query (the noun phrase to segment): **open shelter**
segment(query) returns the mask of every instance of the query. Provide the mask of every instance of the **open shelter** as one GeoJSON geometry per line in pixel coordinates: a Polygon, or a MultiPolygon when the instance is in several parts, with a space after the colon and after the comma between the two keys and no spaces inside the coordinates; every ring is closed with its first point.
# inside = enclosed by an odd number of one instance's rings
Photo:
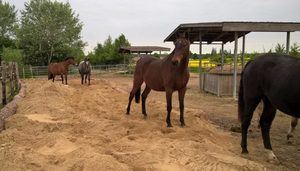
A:
{"type": "MultiPolygon", "coordinates": [[[[231,88],[232,95],[235,99],[237,95],[237,79],[238,75],[237,71],[238,45],[238,39],[241,38],[243,39],[242,44],[242,51],[241,58],[242,68],[244,65],[245,39],[246,35],[251,32],[286,32],[286,53],[288,54],[290,46],[290,32],[300,31],[300,22],[207,22],[203,23],[195,23],[181,24],[163,41],[174,41],[179,33],[187,33],[189,39],[192,44],[199,44],[199,86],[201,90],[206,90],[213,93],[217,94],[218,96],[227,94],[222,94],[222,84],[223,82],[220,76],[224,76],[220,72],[219,75],[203,75],[201,67],[202,47],[203,44],[221,44],[222,60],[222,66],[224,62],[224,55],[223,50],[226,43],[234,41],[234,72],[226,77],[231,78],[232,87],[231,88]]],[[[230,79],[226,79],[228,83],[230,79]]]]}

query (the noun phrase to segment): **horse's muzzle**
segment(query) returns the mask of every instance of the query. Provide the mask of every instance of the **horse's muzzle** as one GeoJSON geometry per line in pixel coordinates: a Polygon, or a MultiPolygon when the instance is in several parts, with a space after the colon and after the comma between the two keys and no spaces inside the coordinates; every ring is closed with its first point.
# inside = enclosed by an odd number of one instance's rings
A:
{"type": "Polygon", "coordinates": [[[173,63],[172,64],[175,66],[179,66],[180,65],[180,61],[176,60],[171,62],[173,63]]]}

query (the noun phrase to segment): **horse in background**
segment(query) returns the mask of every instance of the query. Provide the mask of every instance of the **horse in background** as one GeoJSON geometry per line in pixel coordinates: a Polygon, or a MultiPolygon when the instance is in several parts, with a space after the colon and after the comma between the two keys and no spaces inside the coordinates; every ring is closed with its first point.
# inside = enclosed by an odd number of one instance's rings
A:
{"type": "Polygon", "coordinates": [[[139,103],[141,90],[141,85],[145,82],[146,86],[142,94],[142,112],[145,117],[147,117],[146,109],[145,105],[147,97],[151,90],[160,91],[166,91],[167,109],[167,117],[166,119],[167,127],[172,127],[170,115],[172,108],[172,95],[174,91],[178,91],[180,111],[180,118],[181,126],[185,126],[184,115],[184,98],[189,77],[188,65],[190,52],[190,43],[185,34],[180,34],[174,43],[175,44],[175,48],[172,53],[163,59],[160,59],[152,57],[146,57],[140,58],[137,62],[134,75],[133,87],[131,91],[129,96],[129,100],[127,108],[127,115],[130,111],[131,102],[134,96],[136,103],[139,103]]]}
{"type": "MultiPolygon", "coordinates": [[[[269,155],[269,159],[274,160],[278,160],[272,150],[270,139],[270,128],[276,113],[277,109],[288,115],[292,116],[294,118],[300,118],[300,81],[299,77],[300,71],[300,59],[288,55],[266,54],[256,58],[252,61],[248,62],[241,75],[239,95],[238,108],[239,120],[241,121],[242,133],[241,148],[242,146],[242,153],[248,153],[247,146],[247,136],[248,130],[254,111],[261,100],[263,101],[263,111],[260,117],[260,126],[262,134],[264,147],[267,149],[269,155]]],[[[296,125],[296,119],[294,119],[294,125],[296,125]]]]}
{"type": "Polygon", "coordinates": [[[62,83],[63,84],[64,84],[64,80],[63,76],[65,76],[65,82],[67,86],[67,81],[68,69],[69,65],[76,65],[76,63],[74,57],[67,57],[64,61],[57,63],[50,63],[48,67],[48,80],[52,79],[53,83],[55,79],[56,74],[57,75],[61,75],[62,83]]]}
{"type": "Polygon", "coordinates": [[[90,85],[90,81],[91,69],[92,67],[90,63],[88,58],[85,58],[84,61],[81,61],[78,66],[78,69],[81,76],[81,84],[83,84],[83,80],[86,84],[87,82],[87,78],[88,80],[88,85],[90,85]]]}

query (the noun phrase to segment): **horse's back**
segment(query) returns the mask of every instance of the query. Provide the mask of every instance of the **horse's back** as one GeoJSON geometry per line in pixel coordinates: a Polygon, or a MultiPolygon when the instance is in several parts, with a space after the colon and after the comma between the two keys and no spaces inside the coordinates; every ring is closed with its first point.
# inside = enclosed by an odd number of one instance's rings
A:
{"type": "Polygon", "coordinates": [[[58,75],[63,74],[64,74],[68,71],[67,70],[62,63],[52,63],[48,65],[48,72],[54,74],[58,75]]]}
{"type": "Polygon", "coordinates": [[[247,65],[243,72],[243,84],[246,98],[247,97],[250,99],[256,96],[263,96],[267,97],[276,108],[288,114],[300,116],[300,80],[299,76],[300,72],[300,59],[286,55],[269,54],[265,54],[257,58],[247,65]]]}

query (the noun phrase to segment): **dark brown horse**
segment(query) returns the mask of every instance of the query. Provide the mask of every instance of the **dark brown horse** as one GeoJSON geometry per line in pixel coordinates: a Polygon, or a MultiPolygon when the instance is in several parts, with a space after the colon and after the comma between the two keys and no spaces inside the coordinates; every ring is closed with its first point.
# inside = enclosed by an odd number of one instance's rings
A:
{"type": "Polygon", "coordinates": [[[130,93],[128,105],[127,110],[127,114],[131,113],[130,112],[130,108],[131,102],[135,95],[135,101],[139,103],[141,89],[141,85],[145,82],[146,86],[142,94],[142,112],[146,118],[147,114],[145,105],[146,99],[151,90],[162,91],[166,91],[167,109],[167,116],[166,120],[168,128],[172,126],[170,118],[170,114],[172,109],[172,95],[174,91],[178,91],[179,98],[180,114],[180,118],[181,126],[185,126],[184,117],[184,98],[186,90],[186,86],[188,82],[189,78],[188,64],[189,60],[190,48],[190,42],[186,39],[184,35],[180,35],[174,43],[175,44],[175,48],[171,54],[162,60],[157,58],[151,57],[144,57],[138,60],[137,62],[135,71],[132,91],[130,93]]]}
{"type": "MultiPolygon", "coordinates": [[[[268,54],[256,58],[256,59],[248,63],[242,73],[240,84],[238,108],[239,106],[239,119],[241,120],[242,132],[242,139],[241,141],[242,153],[248,153],[247,146],[247,136],[248,130],[254,111],[261,100],[264,102],[263,111],[260,117],[260,124],[264,146],[267,150],[269,154],[269,159],[277,160],[277,159],[272,150],[270,138],[270,131],[271,125],[276,113],[277,109],[288,115],[289,115],[295,118],[300,118],[300,81],[299,77],[300,71],[300,59],[286,55],[268,54]]],[[[292,127],[295,127],[297,123],[297,119],[292,120],[292,127]]]]}
{"type": "Polygon", "coordinates": [[[64,80],[63,75],[65,75],[65,81],[67,85],[67,79],[68,69],[69,65],[76,65],[75,60],[73,57],[70,57],[66,58],[63,62],[55,63],[50,63],[48,67],[48,80],[52,79],[54,83],[55,76],[57,75],[61,75],[62,82],[64,85],[64,80]]]}

